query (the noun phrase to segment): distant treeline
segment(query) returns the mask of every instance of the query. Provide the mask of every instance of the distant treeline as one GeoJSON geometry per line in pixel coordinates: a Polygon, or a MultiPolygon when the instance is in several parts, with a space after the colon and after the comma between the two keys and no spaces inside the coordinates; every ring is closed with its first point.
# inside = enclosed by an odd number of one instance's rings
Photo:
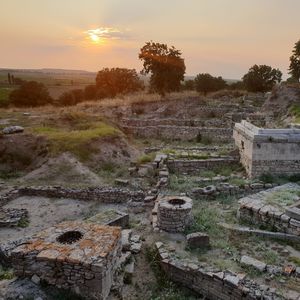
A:
{"type": "MultiPolygon", "coordinates": [[[[167,93],[185,90],[194,90],[205,95],[210,92],[215,92],[223,89],[240,90],[246,90],[250,92],[266,92],[271,90],[275,84],[281,82],[282,76],[282,72],[267,65],[255,65],[250,68],[247,74],[244,75],[241,81],[229,84],[221,77],[215,77],[207,73],[200,73],[192,80],[183,81],[186,68],[182,53],[174,47],[169,47],[165,44],[156,43],[151,41],[146,43],[140,50],[139,58],[143,63],[143,69],[141,73],[145,75],[150,74],[149,92],[158,93],[163,96],[167,93]]],[[[10,97],[10,103],[16,106],[37,106],[50,104],[66,106],[71,105],[75,105],[80,102],[90,100],[100,100],[104,98],[113,98],[118,95],[122,95],[137,92],[145,89],[144,83],[139,77],[135,69],[117,68],[105,68],[97,73],[95,84],[89,85],[82,89],[75,89],[64,93],[57,99],[51,98],[45,85],[34,81],[25,81],[14,76],[8,73],[8,82],[12,85],[21,85],[17,89],[11,92],[10,97]]],[[[290,82],[299,82],[300,76],[300,40],[295,45],[290,61],[291,62],[289,72],[293,76],[287,80],[290,82]]]]}

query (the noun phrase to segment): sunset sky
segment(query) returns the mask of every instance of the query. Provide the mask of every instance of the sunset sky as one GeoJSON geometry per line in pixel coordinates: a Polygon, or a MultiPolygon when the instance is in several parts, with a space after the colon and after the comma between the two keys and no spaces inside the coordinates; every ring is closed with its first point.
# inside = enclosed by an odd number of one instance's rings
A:
{"type": "Polygon", "coordinates": [[[206,72],[226,78],[239,79],[254,64],[267,64],[280,69],[286,74],[293,45],[300,37],[300,0],[154,0],[150,1],[136,0],[1,0],[0,7],[0,68],[63,68],[96,71],[104,67],[126,67],[140,70],[142,66],[138,58],[138,52],[145,42],[150,40],[166,43],[182,50],[186,63],[188,76],[206,72]]]}

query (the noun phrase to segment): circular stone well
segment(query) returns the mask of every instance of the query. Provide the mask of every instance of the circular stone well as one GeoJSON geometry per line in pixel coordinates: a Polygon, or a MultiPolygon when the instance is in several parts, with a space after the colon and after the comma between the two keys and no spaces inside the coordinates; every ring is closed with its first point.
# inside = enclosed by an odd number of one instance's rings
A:
{"type": "Polygon", "coordinates": [[[157,221],[158,227],[162,230],[169,232],[183,232],[187,226],[191,224],[193,220],[192,213],[192,208],[193,204],[192,199],[186,197],[168,196],[170,197],[165,197],[160,200],[158,204],[157,221]]]}

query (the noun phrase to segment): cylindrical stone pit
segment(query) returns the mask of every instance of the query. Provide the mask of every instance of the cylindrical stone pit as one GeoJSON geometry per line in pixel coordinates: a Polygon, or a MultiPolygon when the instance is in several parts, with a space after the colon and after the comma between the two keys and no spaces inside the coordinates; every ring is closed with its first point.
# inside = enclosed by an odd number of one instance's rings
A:
{"type": "Polygon", "coordinates": [[[168,196],[170,197],[165,197],[160,200],[158,204],[157,221],[158,227],[162,230],[169,232],[183,232],[187,226],[191,224],[193,220],[192,213],[192,207],[193,203],[191,198],[186,197],[168,196]]]}

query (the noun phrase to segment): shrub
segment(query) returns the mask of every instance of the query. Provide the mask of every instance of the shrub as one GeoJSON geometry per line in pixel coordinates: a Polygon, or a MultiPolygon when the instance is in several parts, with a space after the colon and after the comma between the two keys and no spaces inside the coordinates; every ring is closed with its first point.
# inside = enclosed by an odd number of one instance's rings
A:
{"type": "Polygon", "coordinates": [[[203,92],[205,96],[208,92],[212,92],[224,89],[227,85],[225,81],[224,81],[222,77],[214,77],[207,73],[203,74],[198,74],[195,79],[194,81],[195,83],[195,87],[198,92],[203,92]]]}
{"type": "Polygon", "coordinates": [[[65,92],[59,97],[58,102],[59,105],[68,106],[75,105],[80,102],[84,101],[84,92],[80,89],[75,89],[68,92],[65,92]]]}
{"type": "Polygon", "coordinates": [[[11,92],[10,96],[10,100],[13,105],[22,107],[31,106],[39,106],[46,105],[52,103],[53,99],[51,98],[47,89],[44,84],[33,81],[27,81],[29,82],[24,82],[19,88],[11,92]]]}
{"type": "Polygon", "coordinates": [[[97,97],[97,89],[96,85],[89,85],[85,87],[84,92],[84,96],[85,100],[95,100],[97,97]]]}
{"type": "Polygon", "coordinates": [[[119,94],[126,94],[135,92],[143,89],[143,82],[139,78],[137,73],[135,69],[118,68],[114,68],[110,69],[106,68],[98,72],[96,79],[97,96],[100,98],[109,97],[113,98],[119,94]]]}
{"type": "Polygon", "coordinates": [[[249,69],[248,73],[243,76],[243,82],[249,92],[266,92],[272,90],[275,84],[281,82],[282,74],[282,72],[278,69],[273,69],[272,67],[265,65],[254,65],[249,69]]]}

